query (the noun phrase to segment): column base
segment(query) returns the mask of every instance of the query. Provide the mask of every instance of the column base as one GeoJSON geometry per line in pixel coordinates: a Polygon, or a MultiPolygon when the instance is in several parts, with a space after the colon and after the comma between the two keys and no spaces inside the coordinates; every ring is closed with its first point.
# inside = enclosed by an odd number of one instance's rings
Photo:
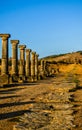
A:
{"type": "Polygon", "coordinates": [[[31,82],[35,82],[35,76],[31,76],[31,82]]]}
{"type": "Polygon", "coordinates": [[[30,82],[31,80],[31,76],[27,76],[29,77],[26,77],[26,82],[30,82]]]}
{"type": "Polygon", "coordinates": [[[10,76],[10,83],[18,82],[18,76],[13,74],[13,75],[10,76]]]}
{"type": "Polygon", "coordinates": [[[35,81],[39,80],[38,79],[38,76],[35,76],[35,81]]]}
{"type": "Polygon", "coordinates": [[[1,75],[0,76],[0,86],[8,85],[9,83],[9,75],[5,74],[1,75]]]}
{"type": "Polygon", "coordinates": [[[41,73],[38,77],[39,80],[46,79],[46,76],[45,75],[41,75],[41,73]]]}
{"type": "Polygon", "coordinates": [[[18,82],[21,83],[25,82],[25,76],[24,75],[20,75],[18,79],[18,82]]]}

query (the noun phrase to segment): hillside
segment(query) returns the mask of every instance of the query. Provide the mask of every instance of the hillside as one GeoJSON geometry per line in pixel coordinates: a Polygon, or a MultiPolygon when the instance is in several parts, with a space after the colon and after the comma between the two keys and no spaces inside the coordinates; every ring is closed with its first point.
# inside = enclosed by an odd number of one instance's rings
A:
{"type": "Polygon", "coordinates": [[[46,68],[48,72],[49,73],[53,74],[58,73],[63,73],[78,74],[82,74],[82,51],[76,51],[78,52],[74,52],[65,54],[55,55],[44,57],[43,60],[47,62],[45,63],[47,63],[46,68]]]}
{"type": "Polygon", "coordinates": [[[53,55],[45,57],[42,59],[49,61],[61,62],[62,61],[68,63],[69,60],[69,63],[79,63],[77,62],[81,63],[82,57],[82,51],[76,51],[78,52],[67,53],[65,54],[53,55]]]}

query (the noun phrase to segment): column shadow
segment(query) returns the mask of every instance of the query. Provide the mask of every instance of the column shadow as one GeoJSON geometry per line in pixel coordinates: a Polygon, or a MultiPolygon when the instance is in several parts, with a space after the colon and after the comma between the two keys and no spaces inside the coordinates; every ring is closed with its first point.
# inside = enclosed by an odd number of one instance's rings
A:
{"type": "Polygon", "coordinates": [[[8,107],[15,106],[23,105],[27,104],[36,103],[35,101],[29,101],[27,102],[18,102],[8,103],[0,104],[0,108],[8,107]]]}
{"type": "Polygon", "coordinates": [[[0,90],[0,94],[11,94],[15,91],[20,90],[25,88],[10,88],[6,90],[2,89],[4,90],[0,90]]]}
{"type": "Polygon", "coordinates": [[[21,110],[19,111],[12,112],[1,114],[0,115],[0,120],[8,119],[11,118],[23,115],[24,113],[29,112],[30,113],[32,111],[28,110],[21,110]]]}
{"type": "Polygon", "coordinates": [[[16,95],[12,96],[6,96],[0,97],[0,99],[5,99],[14,98],[21,97],[19,96],[16,95]]]}

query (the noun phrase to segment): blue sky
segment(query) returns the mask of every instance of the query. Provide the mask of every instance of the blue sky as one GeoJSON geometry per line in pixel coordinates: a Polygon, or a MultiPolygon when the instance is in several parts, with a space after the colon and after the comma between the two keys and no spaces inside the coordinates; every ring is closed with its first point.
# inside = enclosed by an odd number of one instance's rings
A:
{"type": "MultiPolygon", "coordinates": [[[[15,39],[20,40],[20,44],[24,44],[28,46],[26,47],[29,48],[36,52],[41,56],[39,57],[44,57],[50,55],[64,53],[66,53],[81,50],[82,50],[82,0],[1,0],[0,3],[0,33],[7,33],[11,34],[11,38],[8,40],[15,39]]],[[[11,56],[11,45],[9,42],[9,56],[11,56]]],[[[1,38],[0,40],[0,56],[1,54],[1,38]]]]}

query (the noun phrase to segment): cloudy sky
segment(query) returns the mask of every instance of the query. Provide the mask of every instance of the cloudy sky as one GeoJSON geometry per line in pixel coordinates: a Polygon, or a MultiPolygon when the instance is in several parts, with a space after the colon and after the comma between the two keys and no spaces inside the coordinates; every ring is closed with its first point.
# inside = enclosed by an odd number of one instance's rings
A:
{"type": "MultiPolygon", "coordinates": [[[[15,39],[20,40],[20,44],[26,44],[28,49],[29,48],[33,50],[34,51],[35,51],[42,57],[55,54],[66,53],[75,51],[82,50],[82,0],[1,0],[0,3],[0,33],[7,33],[11,34],[11,38],[10,37],[9,42],[10,42],[11,39],[13,40],[15,39]]],[[[11,56],[11,44],[9,43],[9,55],[11,56]]],[[[0,40],[0,56],[1,54],[1,38],[0,40]]]]}

